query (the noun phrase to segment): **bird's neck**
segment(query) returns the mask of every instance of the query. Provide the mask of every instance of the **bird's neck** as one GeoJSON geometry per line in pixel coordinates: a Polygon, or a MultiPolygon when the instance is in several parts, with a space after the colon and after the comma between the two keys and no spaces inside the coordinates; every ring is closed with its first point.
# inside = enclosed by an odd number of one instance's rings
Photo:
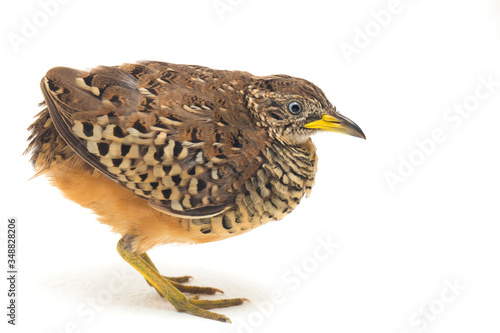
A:
{"type": "MultiPolygon", "coordinates": [[[[267,160],[267,164],[272,166],[268,170],[275,179],[280,179],[281,182],[286,184],[290,191],[295,191],[299,193],[300,198],[305,194],[308,196],[314,182],[315,175],[317,168],[317,158],[315,146],[309,138],[308,140],[299,145],[289,145],[276,142],[266,149],[264,155],[267,160]]],[[[298,204],[300,200],[295,200],[295,204],[298,204]]]]}
{"type": "Polygon", "coordinates": [[[289,142],[275,139],[269,148],[278,154],[282,154],[285,153],[292,157],[295,157],[304,160],[317,161],[316,153],[316,149],[311,139],[309,137],[301,142],[289,142]]]}

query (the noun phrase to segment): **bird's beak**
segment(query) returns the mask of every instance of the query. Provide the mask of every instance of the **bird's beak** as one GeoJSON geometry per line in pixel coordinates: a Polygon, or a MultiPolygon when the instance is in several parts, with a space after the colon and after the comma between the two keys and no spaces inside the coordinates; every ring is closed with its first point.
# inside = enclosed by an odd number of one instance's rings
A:
{"type": "Polygon", "coordinates": [[[364,139],[366,138],[363,132],[358,125],[351,120],[339,114],[333,115],[327,115],[323,115],[321,119],[313,121],[304,125],[305,128],[314,129],[319,129],[327,131],[341,133],[346,134],[364,139]]]}

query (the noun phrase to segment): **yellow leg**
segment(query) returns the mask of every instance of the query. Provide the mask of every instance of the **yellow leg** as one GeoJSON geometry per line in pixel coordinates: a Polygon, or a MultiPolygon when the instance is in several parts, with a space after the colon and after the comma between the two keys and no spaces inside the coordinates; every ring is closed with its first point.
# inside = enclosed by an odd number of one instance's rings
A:
{"type": "MultiPolygon", "coordinates": [[[[165,298],[179,311],[185,311],[194,315],[209,319],[217,320],[223,322],[231,322],[229,318],[223,315],[204,310],[219,307],[226,307],[241,304],[248,299],[241,298],[217,300],[209,300],[189,299],[170,282],[166,278],[159,274],[149,258],[149,264],[144,258],[144,256],[140,256],[130,250],[129,244],[127,244],[128,236],[124,236],[118,243],[117,248],[120,255],[133,267],[165,298]]],[[[179,283],[173,282],[177,285],[179,283]]]]}

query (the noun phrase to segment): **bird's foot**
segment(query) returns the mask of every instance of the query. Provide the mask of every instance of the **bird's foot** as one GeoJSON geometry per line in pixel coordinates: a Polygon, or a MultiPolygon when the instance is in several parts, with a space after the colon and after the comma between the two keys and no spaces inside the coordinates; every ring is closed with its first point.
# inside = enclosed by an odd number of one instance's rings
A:
{"type": "Polygon", "coordinates": [[[208,309],[229,307],[242,304],[249,300],[245,298],[237,298],[213,300],[200,300],[199,297],[200,294],[212,295],[218,293],[224,293],[219,289],[210,287],[206,287],[186,285],[184,283],[189,282],[192,278],[191,276],[171,277],[160,275],[157,268],[147,254],[143,253],[135,258],[144,260],[141,265],[140,260],[136,261],[137,269],[145,276],[147,283],[155,289],[161,297],[166,298],[178,311],[187,312],[205,318],[216,320],[223,322],[231,322],[227,316],[208,311],[208,309]],[[190,298],[184,294],[193,294],[190,298]],[[147,277],[151,279],[151,281],[147,277]]]}
{"type": "Polygon", "coordinates": [[[211,312],[206,310],[211,309],[229,307],[243,304],[244,302],[249,300],[245,298],[236,298],[212,300],[199,299],[200,294],[205,294],[212,295],[218,292],[223,293],[220,289],[208,287],[193,286],[182,284],[189,281],[191,277],[185,277],[175,278],[162,276],[164,280],[160,284],[159,288],[153,286],[160,296],[168,299],[177,310],[183,312],[187,312],[198,316],[223,322],[231,322],[227,316],[211,312]],[[170,293],[164,291],[168,290],[169,285],[181,292],[175,296],[170,293]],[[185,293],[188,294],[194,294],[190,297],[186,297],[185,293]],[[177,281],[184,281],[182,282],[175,282],[177,281]]]}
{"type": "MultiPolygon", "coordinates": [[[[207,300],[199,299],[200,294],[212,295],[218,293],[224,293],[220,289],[209,287],[193,286],[184,284],[193,278],[191,276],[175,277],[171,277],[161,276],[179,291],[184,294],[194,294],[186,300],[189,304],[182,302],[174,305],[178,311],[185,311],[196,315],[200,315],[205,318],[213,319],[224,322],[230,322],[229,318],[225,316],[207,311],[200,312],[194,308],[197,308],[206,310],[209,309],[229,307],[243,304],[244,302],[249,300],[245,298],[233,298],[229,299],[207,300]]],[[[148,282],[148,284],[155,288],[155,289],[161,297],[165,298],[165,295],[159,290],[148,282]]]]}

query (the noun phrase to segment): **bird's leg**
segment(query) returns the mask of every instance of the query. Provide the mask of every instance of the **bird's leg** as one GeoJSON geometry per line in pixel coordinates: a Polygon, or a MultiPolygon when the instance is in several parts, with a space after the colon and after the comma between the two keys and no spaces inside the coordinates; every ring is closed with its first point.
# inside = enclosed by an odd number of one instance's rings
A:
{"type": "Polygon", "coordinates": [[[226,322],[231,322],[229,318],[223,315],[205,310],[220,307],[227,307],[241,304],[247,299],[239,298],[216,300],[209,300],[189,299],[168,280],[164,277],[154,268],[140,256],[131,250],[130,240],[133,238],[125,234],[120,240],[117,245],[117,249],[120,255],[133,267],[157,290],[179,311],[185,311],[191,314],[205,318],[226,322]]]}
{"type": "MultiPolygon", "coordinates": [[[[182,283],[188,282],[192,278],[191,276],[173,277],[162,276],[166,279],[175,287],[182,292],[194,294],[208,294],[212,295],[218,292],[223,293],[220,289],[208,287],[204,287],[183,285],[182,283]]],[[[158,270],[146,252],[140,255],[140,256],[145,262],[158,272],[158,270]]],[[[150,286],[153,286],[147,279],[146,280],[150,286]]],[[[160,291],[156,291],[163,297],[160,291]]]]}

